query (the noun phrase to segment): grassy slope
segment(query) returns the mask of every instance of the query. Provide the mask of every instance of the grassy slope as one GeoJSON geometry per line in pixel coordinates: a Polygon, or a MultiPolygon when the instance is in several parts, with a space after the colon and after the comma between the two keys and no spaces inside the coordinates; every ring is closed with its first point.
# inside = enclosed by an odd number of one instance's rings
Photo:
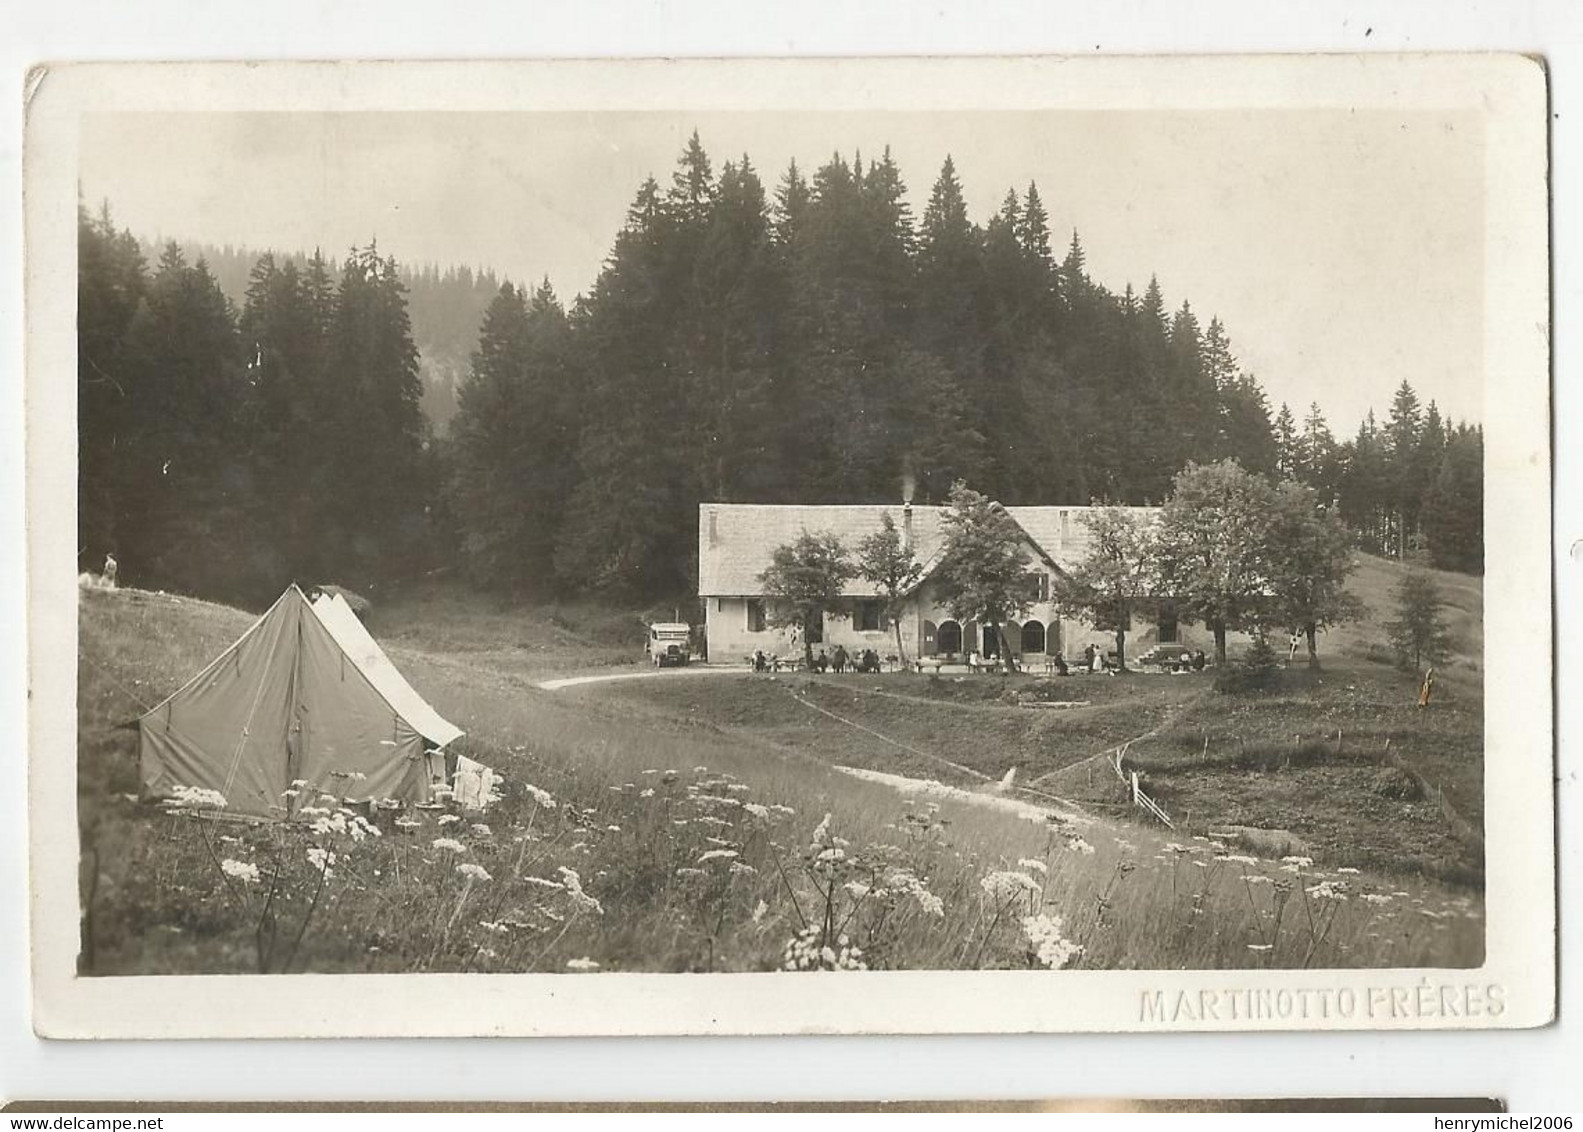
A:
{"type": "MultiPolygon", "coordinates": [[[[943,917],[897,916],[876,929],[870,902],[850,922],[877,964],[895,966],[1014,966],[1028,962],[1015,917],[994,918],[978,885],[987,871],[1030,858],[1046,862],[1045,895],[1086,950],[1080,962],[1099,967],[1477,964],[1482,951],[1477,899],[1389,869],[1348,878],[1358,891],[1407,892],[1389,905],[1328,905],[1335,918],[1318,938],[1290,916],[1273,952],[1249,950],[1272,929],[1274,888],[1244,884],[1237,863],[1210,862],[1206,844],[1189,841],[1191,857],[1164,850],[1165,834],[1100,820],[1082,829],[1094,853],[1068,851],[1065,833],[982,807],[946,802],[923,842],[913,836],[921,811],[887,788],[833,772],[832,761],[973,785],[1017,765],[1020,782],[1043,776],[1193,709],[1204,694],[1202,679],[1073,679],[1059,684],[1094,702],[1082,710],[1025,709],[998,702],[1009,686],[996,680],[773,681],[738,675],[632,682],[553,694],[532,687],[534,678],[629,660],[627,647],[598,641],[599,616],[508,617],[451,599],[430,602],[405,629],[390,624],[395,609],[377,611],[371,626],[418,690],[469,732],[464,748],[509,775],[508,799],[490,814],[494,836],[468,837],[468,852],[494,875],[490,909],[449,911],[445,863],[421,853],[435,827],[373,846],[359,882],[339,878],[293,970],[556,969],[583,955],[624,970],[757,969],[773,965],[815,897],[798,859],[818,818],[829,810],[853,854],[903,852],[947,904],[943,917]],[[738,816],[726,826],[704,826],[686,785],[729,774],[748,797],[797,811],[762,830],[738,816]],[[577,868],[605,911],[557,924],[542,891],[520,883],[527,871],[550,876],[563,863],[577,868]],[[716,842],[726,840],[758,871],[705,880],[680,875],[716,842]],[[921,752],[961,755],[959,772],[827,717],[791,696],[793,686],[810,702],[921,752]],[[483,914],[522,913],[509,947],[479,933],[483,914]],[[524,780],[563,799],[554,814],[536,812],[520,789],[524,780]],[[640,790],[661,770],[677,769],[681,781],[644,800],[640,790]],[[568,633],[552,648],[536,649],[544,626],[568,633]]],[[[247,627],[251,616],[219,606],[124,593],[86,595],[82,614],[81,787],[85,841],[97,863],[95,972],[250,970],[248,920],[227,910],[211,862],[188,828],[121,800],[136,789],[135,734],[112,726],[171,691],[247,627]]],[[[1271,863],[1250,870],[1283,879],[1271,863]]]]}

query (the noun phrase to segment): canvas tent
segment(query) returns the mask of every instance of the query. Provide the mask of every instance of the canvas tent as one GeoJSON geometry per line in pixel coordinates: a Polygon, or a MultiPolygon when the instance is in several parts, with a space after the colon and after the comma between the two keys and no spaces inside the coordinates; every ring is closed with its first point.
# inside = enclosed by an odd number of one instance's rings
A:
{"type": "Polygon", "coordinates": [[[211,788],[226,796],[229,812],[282,818],[323,792],[351,800],[390,799],[413,803],[429,801],[432,783],[444,780],[443,756],[429,757],[463,734],[425,702],[403,678],[340,595],[321,594],[312,604],[294,584],[231,646],[188,683],[139,719],[141,772],[145,789],[160,796],[178,785],[211,788]],[[308,784],[289,804],[284,792],[299,778],[308,784]]]}

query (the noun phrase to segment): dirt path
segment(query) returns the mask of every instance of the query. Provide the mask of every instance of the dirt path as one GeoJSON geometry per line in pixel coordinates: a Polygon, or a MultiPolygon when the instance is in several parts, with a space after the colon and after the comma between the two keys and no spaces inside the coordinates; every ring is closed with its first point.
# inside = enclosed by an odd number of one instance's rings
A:
{"type": "Polygon", "coordinates": [[[537,681],[534,686],[547,691],[554,691],[572,687],[635,679],[669,679],[715,675],[734,675],[751,674],[747,667],[701,666],[692,666],[667,670],[654,669],[576,676],[537,681]]]}

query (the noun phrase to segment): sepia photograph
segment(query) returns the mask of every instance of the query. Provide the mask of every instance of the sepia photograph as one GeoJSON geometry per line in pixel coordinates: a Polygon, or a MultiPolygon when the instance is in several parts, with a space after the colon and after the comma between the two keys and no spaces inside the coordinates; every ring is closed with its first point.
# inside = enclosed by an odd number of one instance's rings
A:
{"type": "MultiPolygon", "coordinates": [[[[69,68],[44,76],[30,135],[32,227],[31,311],[31,395],[49,375],[49,433],[30,422],[34,525],[35,686],[61,708],[35,798],[35,860],[52,859],[49,966],[71,994],[159,995],[168,975],[202,1008],[194,1033],[229,1032],[221,1003],[314,993],[289,976],[460,976],[423,992],[641,1005],[639,1032],[1536,1025],[1553,1011],[1543,74],[1519,60],[1391,59],[1361,69],[1344,61],[1027,61],[451,67],[69,68]],[[1077,1009],[1087,987],[1111,996],[1103,1017],[1077,1009]]],[[[464,1032],[382,988],[378,1032],[464,1032]]],[[[593,1007],[572,1022],[518,1022],[536,1032],[625,1032],[593,1007]]]]}

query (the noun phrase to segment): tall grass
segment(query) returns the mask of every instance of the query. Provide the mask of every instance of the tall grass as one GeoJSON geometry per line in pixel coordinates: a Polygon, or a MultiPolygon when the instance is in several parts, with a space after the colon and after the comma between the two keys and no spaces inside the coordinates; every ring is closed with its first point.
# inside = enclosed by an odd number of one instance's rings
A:
{"type": "Polygon", "coordinates": [[[127,688],[165,695],[244,629],[248,617],[200,603],[162,604],[111,595],[84,603],[80,730],[89,935],[85,972],[604,970],[688,971],[1081,966],[1107,968],[1472,965],[1482,958],[1482,924],[1476,900],[1430,882],[1252,858],[1224,844],[1096,819],[1028,821],[973,802],[923,802],[837,772],[819,752],[721,724],[709,711],[711,689],[747,681],[734,675],[693,679],[699,711],[622,696],[547,694],[485,656],[430,655],[410,644],[394,653],[417,689],[469,732],[463,749],[508,776],[503,797],[486,812],[375,810],[369,834],[337,799],[322,798],[316,824],[232,825],[127,800],[135,790],[134,733],[113,729],[127,688]]]}

